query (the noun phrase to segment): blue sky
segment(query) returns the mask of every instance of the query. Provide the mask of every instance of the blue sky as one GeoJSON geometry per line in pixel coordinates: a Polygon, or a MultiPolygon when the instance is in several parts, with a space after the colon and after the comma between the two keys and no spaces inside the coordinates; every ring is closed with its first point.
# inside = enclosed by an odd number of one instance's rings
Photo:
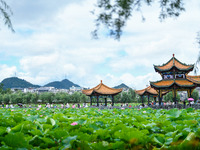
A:
{"type": "Polygon", "coordinates": [[[185,3],[186,9],[177,19],[172,18],[166,19],[163,23],[158,20],[159,12],[157,4],[152,5],[152,7],[143,6],[142,12],[147,21],[141,22],[141,14],[138,12],[134,12],[132,17],[127,23],[120,41],[116,41],[106,36],[106,31],[102,26],[99,40],[95,40],[91,38],[91,32],[94,28],[94,16],[89,12],[94,9],[95,0],[62,0],[58,1],[36,0],[32,1],[22,0],[18,1],[10,0],[6,0],[12,9],[14,14],[11,18],[16,32],[14,34],[1,23],[0,24],[0,81],[7,77],[17,76],[35,84],[43,85],[54,80],[62,80],[66,77],[73,82],[86,87],[92,87],[98,84],[101,80],[109,86],[113,86],[124,83],[133,88],[138,89],[145,88],[149,81],[155,81],[160,79],[160,75],[154,72],[153,64],[160,65],[167,62],[172,57],[173,52],[176,58],[183,62],[190,64],[195,63],[200,49],[199,49],[195,39],[200,28],[200,1],[194,0],[185,3]]]}

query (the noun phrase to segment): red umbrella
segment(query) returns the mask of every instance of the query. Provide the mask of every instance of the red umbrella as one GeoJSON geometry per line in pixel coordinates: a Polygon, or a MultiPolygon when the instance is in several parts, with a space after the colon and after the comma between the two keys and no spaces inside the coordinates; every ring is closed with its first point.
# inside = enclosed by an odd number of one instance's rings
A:
{"type": "Polygon", "coordinates": [[[188,101],[194,101],[194,99],[192,98],[188,98],[188,101]]]}

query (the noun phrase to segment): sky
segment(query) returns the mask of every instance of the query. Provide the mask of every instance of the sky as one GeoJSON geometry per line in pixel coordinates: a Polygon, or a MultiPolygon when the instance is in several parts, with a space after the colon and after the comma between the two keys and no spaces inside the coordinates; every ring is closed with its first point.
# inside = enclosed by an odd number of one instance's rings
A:
{"type": "MultiPolygon", "coordinates": [[[[6,0],[7,4],[11,7],[13,14],[11,18],[15,33],[13,33],[0,21],[0,81],[6,78],[15,76],[28,81],[34,84],[43,85],[53,81],[60,81],[66,78],[75,83],[85,87],[93,87],[100,83],[103,79],[103,83],[111,87],[124,83],[130,87],[138,90],[144,88],[149,85],[149,81],[156,81],[161,79],[160,75],[154,71],[153,65],[161,65],[171,59],[173,53],[178,60],[187,64],[194,64],[197,60],[200,49],[196,41],[197,32],[200,31],[200,1],[196,0],[185,1],[185,5],[186,11],[182,13],[179,18],[168,18],[162,22],[158,19],[159,15],[159,8],[156,3],[151,6],[143,6],[141,11],[146,20],[143,23],[140,12],[133,11],[132,17],[128,21],[120,41],[112,39],[107,35],[107,31],[102,25],[98,40],[92,39],[91,32],[95,27],[95,16],[91,13],[95,8],[96,0],[61,0],[57,1],[37,0],[32,1],[22,0],[18,1],[10,0],[6,0]]],[[[193,75],[192,71],[190,74],[193,75]]]]}

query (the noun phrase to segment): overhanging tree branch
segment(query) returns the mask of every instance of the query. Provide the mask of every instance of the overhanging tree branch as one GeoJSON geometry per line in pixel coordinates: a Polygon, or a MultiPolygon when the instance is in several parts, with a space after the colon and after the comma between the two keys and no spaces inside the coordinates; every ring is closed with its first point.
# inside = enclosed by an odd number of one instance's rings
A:
{"type": "MultiPolygon", "coordinates": [[[[154,2],[154,0],[97,0],[96,10],[95,10],[93,14],[96,15],[95,24],[95,29],[92,33],[93,38],[98,38],[98,32],[100,28],[100,25],[104,25],[107,29],[110,36],[115,39],[120,40],[120,38],[123,32],[123,28],[125,27],[127,21],[132,15],[133,11],[141,11],[141,9],[142,5],[147,4],[145,5],[151,6],[154,2]]],[[[161,0],[156,2],[160,4],[160,12],[159,16],[160,22],[168,17],[177,17],[179,16],[181,12],[185,10],[183,0],[161,0]]]]}
{"type": "Polygon", "coordinates": [[[13,33],[14,31],[11,20],[10,21],[10,16],[14,14],[13,13],[9,6],[7,5],[5,1],[1,0],[0,1],[0,18],[2,18],[4,22],[5,26],[6,25],[13,33]]]}

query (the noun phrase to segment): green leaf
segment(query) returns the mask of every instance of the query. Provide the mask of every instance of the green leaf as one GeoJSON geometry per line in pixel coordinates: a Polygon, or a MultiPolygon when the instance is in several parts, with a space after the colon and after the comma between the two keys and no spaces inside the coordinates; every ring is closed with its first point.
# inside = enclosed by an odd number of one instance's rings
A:
{"type": "Polygon", "coordinates": [[[56,123],[54,119],[50,118],[51,125],[54,126],[55,126],[56,123]]]}
{"type": "Polygon", "coordinates": [[[2,135],[7,132],[6,129],[6,127],[1,127],[0,125],[0,135],[2,135]]]}
{"type": "Polygon", "coordinates": [[[29,131],[31,134],[35,136],[36,135],[40,136],[41,134],[42,136],[42,132],[40,130],[36,129],[29,131]]]}
{"type": "Polygon", "coordinates": [[[109,149],[125,149],[125,143],[121,141],[117,141],[114,143],[110,143],[110,147],[112,147],[109,149]]]}
{"type": "Polygon", "coordinates": [[[19,132],[17,133],[9,133],[8,136],[7,134],[3,140],[7,146],[14,148],[22,148],[27,147],[28,143],[25,139],[24,136],[24,134],[19,132]]]}
{"type": "Polygon", "coordinates": [[[35,135],[29,142],[29,144],[33,145],[31,146],[36,146],[36,147],[40,146],[41,143],[43,143],[43,140],[41,139],[42,138],[37,135],[35,135]]]}
{"type": "Polygon", "coordinates": [[[71,148],[71,144],[70,143],[75,140],[76,140],[77,136],[70,136],[68,137],[62,141],[63,145],[64,145],[64,149],[71,148]]]}
{"type": "Polygon", "coordinates": [[[62,139],[68,136],[69,136],[68,132],[61,129],[56,129],[52,131],[51,130],[49,134],[54,138],[57,139],[62,139]]]}
{"type": "Polygon", "coordinates": [[[162,135],[158,135],[154,137],[153,140],[155,142],[161,146],[163,145],[165,141],[164,136],[165,135],[160,136],[162,135]]]}
{"type": "Polygon", "coordinates": [[[170,138],[166,139],[165,145],[169,145],[173,142],[173,138],[170,138]]]}

